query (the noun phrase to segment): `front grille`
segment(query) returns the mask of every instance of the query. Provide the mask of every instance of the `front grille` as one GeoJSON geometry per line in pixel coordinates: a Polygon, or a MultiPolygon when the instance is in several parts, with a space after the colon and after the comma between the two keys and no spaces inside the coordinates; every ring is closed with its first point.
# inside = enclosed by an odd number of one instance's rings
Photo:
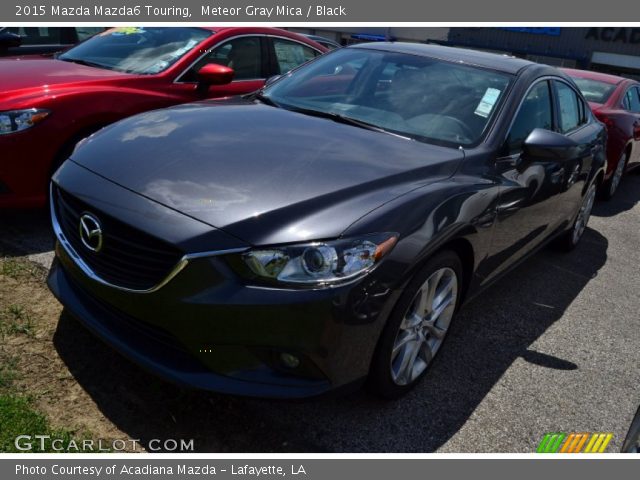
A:
{"type": "Polygon", "coordinates": [[[109,283],[119,287],[136,290],[148,290],[162,282],[170,273],[182,257],[182,253],[176,248],[165,242],[138,230],[114,218],[99,211],[64,191],[58,187],[54,186],[53,196],[54,206],[60,229],[72,247],[96,276],[109,283]],[[102,248],[98,253],[88,250],[80,239],[80,217],[85,213],[90,213],[100,220],[103,240],[102,248]]]}

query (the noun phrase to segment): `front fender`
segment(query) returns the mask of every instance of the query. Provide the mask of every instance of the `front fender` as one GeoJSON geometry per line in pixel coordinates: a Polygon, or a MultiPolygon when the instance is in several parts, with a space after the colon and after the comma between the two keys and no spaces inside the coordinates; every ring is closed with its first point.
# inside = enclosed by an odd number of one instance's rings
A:
{"type": "Polygon", "coordinates": [[[352,225],[344,232],[344,236],[355,236],[373,232],[388,231],[395,231],[399,233],[398,245],[385,261],[394,262],[399,283],[397,288],[406,283],[429,257],[452,242],[463,240],[469,243],[473,251],[473,263],[467,267],[472,277],[479,271],[481,263],[490,251],[491,235],[496,215],[496,208],[498,197],[498,185],[487,180],[459,176],[431,184],[413,191],[386,204],[375,210],[352,225]]]}

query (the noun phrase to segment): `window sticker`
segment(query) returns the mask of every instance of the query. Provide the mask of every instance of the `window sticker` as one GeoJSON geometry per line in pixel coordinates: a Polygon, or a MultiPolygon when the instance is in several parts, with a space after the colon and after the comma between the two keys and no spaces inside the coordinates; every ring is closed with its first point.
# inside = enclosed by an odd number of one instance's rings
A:
{"type": "Polygon", "coordinates": [[[140,27],[117,27],[108,30],[100,34],[100,36],[107,36],[111,35],[116,36],[126,35],[139,34],[145,33],[144,29],[140,27]]]}
{"type": "Polygon", "coordinates": [[[488,117],[496,103],[501,93],[501,90],[489,87],[486,91],[479,103],[474,113],[484,118],[488,117]]]}

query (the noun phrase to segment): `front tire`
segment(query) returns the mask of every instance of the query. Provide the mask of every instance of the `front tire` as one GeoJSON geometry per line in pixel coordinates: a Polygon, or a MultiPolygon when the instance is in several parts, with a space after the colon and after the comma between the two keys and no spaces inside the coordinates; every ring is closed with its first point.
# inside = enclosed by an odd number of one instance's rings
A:
{"type": "Polygon", "coordinates": [[[413,278],[398,301],[383,331],[374,355],[368,381],[369,389],[376,394],[389,399],[399,398],[413,388],[426,373],[433,359],[443,343],[451,323],[460,303],[463,271],[459,257],[453,251],[442,251],[430,259],[427,263],[413,278]]]}

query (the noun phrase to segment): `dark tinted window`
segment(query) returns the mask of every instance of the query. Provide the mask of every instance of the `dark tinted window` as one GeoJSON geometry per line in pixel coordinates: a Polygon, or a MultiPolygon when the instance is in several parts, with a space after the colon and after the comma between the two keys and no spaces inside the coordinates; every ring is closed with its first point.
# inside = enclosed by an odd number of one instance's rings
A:
{"type": "Polygon", "coordinates": [[[574,81],[587,101],[603,104],[607,101],[615,89],[616,85],[589,79],[573,77],[574,81]]]}
{"type": "Polygon", "coordinates": [[[562,82],[555,82],[559,109],[559,128],[562,133],[567,133],[573,131],[579,126],[585,123],[584,109],[580,98],[574,90],[566,84],[562,82]]]}
{"type": "Polygon", "coordinates": [[[212,63],[227,66],[233,69],[235,73],[234,80],[247,80],[264,78],[262,70],[262,55],[261,38],[256,36],[248,36],[233,39],[221,44],[213,49],[204,57],[186,74],[181,79],[181,81],[188,82],[196,81],[196,73],[203,65],[212,63]]]}
{"type": "Polygon", "coordinates": [[[62,27],[8,27],[7,30],[21,36],[23,45],[34,45],[61,44],[62,40],[62,27]]]}
{"type": "Polygon", "coordinates": [[[551,97],[548,82],[544,81],[535,85],[526,96],[515,119],[505,145],[505,155],[511,155],[516,154],[521,151],[523,143],[532,131],[537,128],[553,130],[551,97]]]}
{"type": "Polygon", "coordinates": [[[627,91],[624,104],[626,109],[632,112],[636,113],[640,113],[640,102],[639,89],[636,87],[632,87],[627,91]]]}

